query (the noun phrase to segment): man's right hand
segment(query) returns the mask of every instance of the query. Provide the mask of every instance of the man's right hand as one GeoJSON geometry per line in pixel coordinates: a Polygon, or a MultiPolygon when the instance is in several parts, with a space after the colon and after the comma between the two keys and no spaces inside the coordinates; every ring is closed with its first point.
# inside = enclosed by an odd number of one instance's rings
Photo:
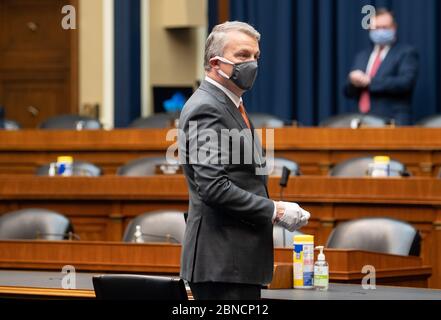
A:
{"type": "Polygon", "coordinates": [[[292,232],[306,225],[310,217],[310,213],[300,207],[297,203],[283,202],[276,202],[276,214],[275,223],[292,232]]]}
{"type": "Polygon", "coordinates": [[[369,86],[371,81],[371,78],[361,70],[354,70],[356,71],[352,71],[349,75],[349,79],[352,84],[356,87],[361,88],[365,88],[369,86]]]}

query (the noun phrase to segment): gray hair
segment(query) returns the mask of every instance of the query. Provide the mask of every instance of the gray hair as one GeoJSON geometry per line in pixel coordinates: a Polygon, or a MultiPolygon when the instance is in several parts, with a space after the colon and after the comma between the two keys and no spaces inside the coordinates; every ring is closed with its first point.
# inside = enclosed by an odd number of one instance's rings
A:
{"type": "Polygon", "coordinates": [[[213,29],[206,41],[205,49],[204,62],[204,67],[206,71],[209,71],[211,68],[209,63],[211,58],[218,56],[223,56],[224,50],[227,43],[227,33],[235,31],[241,32],[246,34],[254,38],[260,42],[261,34],[250,25],[246,23],[238,21],[227,22],[217,25],[213,29]]]}

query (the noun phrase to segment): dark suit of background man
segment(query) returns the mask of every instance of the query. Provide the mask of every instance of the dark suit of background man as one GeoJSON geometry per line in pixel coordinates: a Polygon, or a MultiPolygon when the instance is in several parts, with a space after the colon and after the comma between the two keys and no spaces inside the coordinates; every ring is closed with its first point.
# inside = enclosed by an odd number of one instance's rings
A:
{"type": "Polygon", "coordinates": [[[179,124],[180,131],[184,133],[185,137],[179,137],[179,150],[181,162],[184,157],[183,169],[189,189],[189,209],[181,260],[181,277],[188,281],[195,299],[213,300],[260,299],[261,286],[271,283],[273,272],[273,224],[277,223],[283,227],[292,231],[305,225],[309,218],[309,213],[294,203],[276,202],[268,199],[267,182],[267,175],[257,174],[257,169],[265,167],[259,141],[251,134],[252,125],[246,113],[241,97],[245,91],[251,89],[257,75],[260,34],[248,24],[240,22],[227,22],[215,27],[206,42],[205,57],[206,78],[185,105],[181,113],[179,124]],[[204,150],[207,137],[201,132],[208,129],[221,136],[221,130],[236,130],[246,133],[240,143],[240,150],[220,148],[217,140],[204,150]],[[197,142],[198,147],[203,151],[215,149],[214,153],[208,152],[209,158],[190,161],[191,156],[196,156],[190,147],[196,135],[190,127],[196,123],[198,132],[202,135],[197,142]],[[244,161],[247,151],[252,152],[252,162],[244,161]],[[240,161],[233,162],[231,157],[240,156],[240,161]],[[213,161],[220,158],[227,161],[213,161]]]}
{"type": "Polygon", "coordinates": [[[411,121],[411,111],[412,95],[417,79],[419,61],[418,54],[414,48],[397,42],[397,26],[393,14],[385,9],[379,9],[371,22],[370,38],[375,46],[359,53],[356,57],[352,71],[349,76],[345,91],[348,97],[357,99],[360,113],[370,113],[394,119],[397,125],[409,125],[411,121]]]}

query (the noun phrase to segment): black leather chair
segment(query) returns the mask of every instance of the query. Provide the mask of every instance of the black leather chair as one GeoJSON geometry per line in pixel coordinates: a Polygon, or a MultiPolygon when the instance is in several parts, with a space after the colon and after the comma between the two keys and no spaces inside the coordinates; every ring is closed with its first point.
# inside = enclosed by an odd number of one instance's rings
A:
{"type": "Polygon", "coordinates": [[[136,217],[130,222],[125,231],[123,237],[124,242],[135,242],[135,233],[137,225],[141,226],[141,232],[143,233],[142,240],[145,242],[159,242],[182,243],[184,236],[186,225],[184,216],[184,212],[169,210],[159,210],[157,211],[149,212],[136,217]]]}
{"type": "MultiPolygon", "coordinates": [[[[73,164],[73,176],[82,176],[97,177],[102,175],[102,169],[95,165],[91,163],[82,161],[74,161],[73,164]]],[[[37,168],[36,173],[37,176],[49,176],[50,164],[46,164],[37,168]]]]}
{"type": "Polygon", "coordinates": [[[377,128],[385,127],[391,123],[391,120],[386,118],[375,115],[368,115],[357,113],[352,113],[348,114],[342,114],[331,117],[325,120],[320,123],[320,127],[335,128],[348,128],[371,127],[379,127],[377,128]]]}
{"type": "Polygon", "coordinates": [[[280,226],[276,225],[274,225],[273,230],[273,237],[274,247],[277,248],[293,248],[293,237],[296,235],[302,235],[303,233],[297,230],[293,232],[291,232],[280,226]]]}
{"type": "MultiPolygon", "coordinates": [[[[369,164],[374,162],[373,157],[361,157],[359,158],[353,158],[345,161],[337,165],[330,170],[330,176],[337,177],[362,177],[366,176],[369,168],[369,164]]],[[[411,175],[407,170],[405,165],[395,160],[391,160],[390,165],[390,176],[395,177],[406,177],[411,175]]]]}
{"type": "Polygon", "coordinates": [[[249,117],[253,124],[255,128],[280,128],[284,127],[284,121],[275,116],[270,114],[260,113],[249,113],[249,117]]]}
{"type": "Polygon", "coordinates": [[[291,172],[291,176],[300,176],[301,174],[299,167],[299,165],[294,161],[288,159],[282,158],[274,158],[274,167],[271,173],[269,174],[272,176],[281,176],[283,171],[283,167],[287,167],[291,172]]]}
{"type": "Polygon", "coordinates": [[[433,115],[425,118],[417,122],[416,125],[417,126],[428,128],[440,128],[441,126],[441,114],[436,114],[438,115],[433,115]]]}
{"type": "Polygon", "coordinates": [[[112,274],[107,275],[93,276],[92,280],[96,297],[97,299],[106,300],[159,300],[182,301],[188,300],[188,298],[184,282],[182,279],[173,278],[158,276],[136,275],[112,274]]]}
{"type": "Polygon", "coordinates": [[[420,252],[421,238],[419,232],[411,225],[405,222],[400,221],[388,218],[363,218],[339,224],[332,232],[327,241],[327,248],[358,249],[368,251],[391,254],[406,256],[419,256],[420,252]]]}
{"type": "Polygon", "coordinates": [[[73,115],[67,114],[69,115],[62,115],[53,117],[46,120],[42,122],[39,126],[40,129],[49,129],[70,130],[98,130],[102,128],[101,124],[98,120],[94,118],[77,115],[73,115]]]}
{"type": "Polygon", "coordinates": [[[180,167],[178,162],[168,163],[166,157],[143,157],[130,161],[122,166],[118,168],[116,174],[122,176],[151,176],[157,174],[158,166],[160,169],[162,165],[164,170],[173,169],[179,170],[180,167]]]}
{"type": "Polygon", "coordinates": [[[21,129],[21,126],[17,122],[10,120],[0,120],[0,130],[17,130],[21,129]]]}
{"type": "Polygon", "coordinates": [[[142,118],[142,117],[135,120],[129,125],[129,128],[136,128],[140,129],[145,128],[166,128],[173,127],[174,120],[179,119],[179,114],[171,113],[157,113],[150,116],[142,118]]]}
{"type": "Polygon", "coordinates": [[[68,218],[59,213],[44,209],[25,209],[7,213],[0,216],[0,239],[31,239],[54,240],[59,240],[68,239],[74,232],[72,224],[68,218]]]}

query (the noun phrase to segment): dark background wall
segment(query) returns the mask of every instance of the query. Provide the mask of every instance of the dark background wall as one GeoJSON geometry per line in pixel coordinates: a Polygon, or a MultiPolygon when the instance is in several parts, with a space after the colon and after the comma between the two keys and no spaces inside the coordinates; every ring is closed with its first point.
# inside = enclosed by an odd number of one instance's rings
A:
{"type": "MultiPolygon", "coordinates": [[[[413,108],[414,120],[441,111],[440,95],[441,83],[440,51],[441,41],[441,6],[439,0],[379,0],[375,1],[355,0],[230,0],[230,20],[240,20],[252,24],[262,34],[261,47],[262,54],[259,77],[254,89],[246,94],[245,101],[249,110],[273,113],[286,120],[295,119],[306,125],[314,125],[331,115],[356,110],[356,104],[343,96],[342,89],[356,53],[363,48],[370,46],[367,32],[360,26],[364,16],[361,12],[363,6],[369,4],[379,7],[385,7],[394,11],[399,27],[399,41],[415,46],[420,54],[420,72],[414,98],[413,108]]],[[[217,23],[215,14],[210,14],[210,26],[217,23]]],[[[217,0],[210,0],[210,8],[216,8],[217,0]]]]}
{"type": "MultiPolygon", "coordinates": [[[[230,20],[240,20],[253,24],[262,35],[261,45],[262,57],[260,63],[259,75],[253,90],[244,96],[248,111],[272,113],[289,122],[294,118],[305,125],[316,125],[322,120],[332,115],[356,110],[356,103],[345,98],[341,92],[356,53],[370,45],[367,31],[361,28],[361,22],[364,16],[361,11],[364,5],[371,4],[378,8],[385,7],[394,11],[399,25],[399,41],[415,46],[420,54],[420,71],[414,96],[413,109],[413,119],[417,120],[428,115],[441,112],[441,18],[441,4],[438,0],[275,0],[209,0],[208,13],[210,29],[219,22],[219,16],[227,16],[218,8],[228,9],[230,20]]],[[[123,127],[140,115],[140,37],[139,0],[115,0],[115,127],[123,127]]]]}

